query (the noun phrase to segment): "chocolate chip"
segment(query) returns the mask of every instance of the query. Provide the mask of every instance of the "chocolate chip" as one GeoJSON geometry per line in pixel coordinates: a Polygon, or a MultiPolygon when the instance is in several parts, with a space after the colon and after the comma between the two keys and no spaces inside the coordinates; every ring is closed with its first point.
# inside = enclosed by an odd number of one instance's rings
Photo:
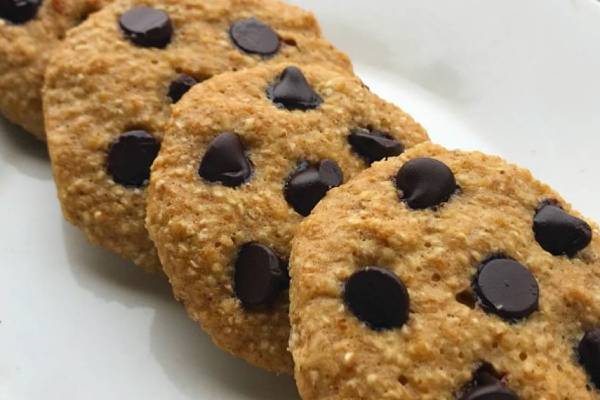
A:
{"type": "Polygon", "coordinates": [[[120,26],[125,35],[130,41],[139,46],[144,47],[164,48],[170,43],[173,32],[172,24],[169,15],[164,11],[149,7],[140,6],[132,8],[120,16],[119,21],[120,26]]]}
{"type": "Polygon", "coordinates": [[[124,186],[135,187],[141,187],[146,185],[150,177],[150,168],[160,149],[160,145],[153,136],[145,131],[139,130],[124,133],[112,143],[108,151],[108,155],[107,168],[108,172],[115,182],[124,186]]]}
{"type": "Polygon", "coordinates": [[[425,209],[437,206],[449,200],[452,195],[456,192],[457,186],[454,175],[448,166],[437,160],[429,158],[418,158],[408,162],[401,168],[396,177],[396,186],[402,192],[401,197],[411,209],[425,209]]]}
{"type": "Polygon", "coordinates": [[[43,0],[0,0],[0,18],[4,19],[14,24],[22,24],[34,19],[43,0]]]}
{"type": "Polygon", "coordinates": [[[487,385],[478,386],[463,395],[459,400],[519,400],[519,398],[514,392],[498,382],[487,385]]]}
{"type": "Polygon", "coordinates": [[[486,363],[476,371],[472,382],[467,387],[459,400],[519,400],[518,396],[504,385],[491,365],[486,363]]]}
{"type": "Polygon", "coordinates": [[[596,387],[600,389],[600,328],[598,328],[585,333],[578,346],[578,357],[579,361],[586,371],[592,382],[596,387]]]}
{"type": "Polygon", "coordinates": [[[288,67],[282,73],[275,83],[270,86],[267,91],[268,98],[274,102],[278,107],[290,110],[301,110],[305,111],[318,108],[324,100],[311,88],[301,70],[296,67],[288,67]]]}
{"type": "Polygon", "coordinates": [[[408,321],[409,313],[409,294],[404,284],[393,272],[377,267],[368,267],[353,274],[345,284],[343,295],[344,302],[350,311],[361,321],[374,330],[387,330],[401,327],[408,321]]]}
{"type": "Polygon", "coordinates": [[[475,309],[477,303],[477,299],[474,292],[473,292],[472,288],[469,287],[468,289],[465,289],[457,293],[455,296],[456,301],[466,306],[471,309],[475,309]]]}
{"type": "Polygon", "coordinates": [[[565,255],[571,257],[575,257],[576,253],[588,246],[592,238],[592,230],[589,224],[582,220],[568,214],[558,205],[551,201],[545,201],[540,206],[534,218],[533,230],[537,241],[543,249],[556,256],[565,255]]]}
{"type": "Polygon", "coordinates": [[[275,253],[272,249],[264,245],[256,243],[247,243],[240,250],[235,264],[234,283],[234,289],[236,297],[240,300],[245,307],[253,307],[267,305],[276,299],[277,295],[289,286],[289,278],[287,274],[287,265],[275,253]]]}
{"type": "Polygon", "coordinates": [[[281,259],[280,258],[280,263],[283,274],[282,276],[281,285],[282,289],[286,290],[289,289],[290,285],[289,264],[289,260],[281,259]]]}
{"type": "Polygon", "coordinates": [[[237,187],[248,181],[252,174],[252,165],[245,153],[245,149],[240,137],[236,133],[226,132],[218,135],[209,145],[199,167],[199,175],[203,178],[210,182],[219,182],[228,187],[237,187]]]}
{"type": "Polygon", "coordinates": [[[480,386],[495,383],[501,381],[502,377],[491,364],[487,362],[483,362],[479,368],[474,372],[472,384],[476,386],[480,386]]]}
{"type": "Polygon", "coordinates": [[[251,18],[234,22],[230,29],[230,35],[232,40],[236,46],[247,53],[256,54],[264,56],[270,56],[275,54],[280,48],[280,41],[276,32],[269,26],[260,21],[255,18],[251,18]]]}
{"type": "Polygon", "coordinates": [[[539,286],[533,274],[521,264],[511,259],[505,258],[494,258],[483,263],[479,268],[473,286],[478,298],[481,307],[487,312],[495,314],[506,320],[513,321],[527,317],[538,309],[539,293],[539,286]]]}
{"type": "Polygon", "coordinates": [[[487,383],[481,383],[476,385],[466,392],[460,397],[460,400],[519,400],[519,397],[511,390],[505,386],[499,381],[492,381],[487,383]]]}
{"type": "Polygon", "coordinates": [[[404,150],[404,146],[388,134],[377,130],[370,130],[362,128],[356,128],[358,129],[353,129],[348,137],[348,140],[354,151],[356,153],[362,157],[370,164],[388,157],[396,156],[402,154],[404,150]]]}
{"type": "Polygon", "coordinates": [[[284,189],[284,195],[287,202],[293,207],[295,211],[304,216],[308,216],[321,199],[324,197],[331,188],[339,186],[343,183],[343,173],[335,161],[325,160],[315,164],[311,164],[305,161],[301,162],[297,169],[288,177],[284,189]]]}
{"type": "Polygon", "coordinates": [[[463,395],[459,400],[519,400],[519,398],[514,392],[507,388],[499,382],[491,384],[476,387],[471,390],[463,395]]]}
{"type": "Polygon", "coordinates": [[[168,95],[171,99],[173,103],[177,103],[192,87],[198,83],[196,79],[190,76],[185,74],[180,74],[176,79],[172,81],[169,88],[168,95]]]}

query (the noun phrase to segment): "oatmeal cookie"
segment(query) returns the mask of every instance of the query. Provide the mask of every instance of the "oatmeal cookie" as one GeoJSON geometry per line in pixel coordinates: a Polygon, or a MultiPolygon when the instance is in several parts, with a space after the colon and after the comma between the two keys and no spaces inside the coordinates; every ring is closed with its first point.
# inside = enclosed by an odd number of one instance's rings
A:
{"type": "Polygon", "coordinates": [[[147,224],[176,296],[221,348],[256,365],[278,373],[292,373],[292,360],[287,348],[289,335],[287,262],[291,240],[299,223],[329,191],[368,167],[370,162],[395,155],[427,139],[426,133],[414,120],[398,108],[373,95],[357,78],[322,67],[282,64],[222,75],[194,88],[174,108],[172,122],[153,168],[149,195],[147,224]]]}
{"type": "Polygon", "coordinates": [[[597,226],[584,218],[553,190],[534,179],[529,172],[497,158],[474,152],[449,151],[432,144],[422,144],[397,157],[376,164],[342,187],[333,189],[296,231],[290,263],[291,285],[291,345],[299,390],[304,400],[364,399],[459,400],[600,400],[600,237],[597,226]]]}

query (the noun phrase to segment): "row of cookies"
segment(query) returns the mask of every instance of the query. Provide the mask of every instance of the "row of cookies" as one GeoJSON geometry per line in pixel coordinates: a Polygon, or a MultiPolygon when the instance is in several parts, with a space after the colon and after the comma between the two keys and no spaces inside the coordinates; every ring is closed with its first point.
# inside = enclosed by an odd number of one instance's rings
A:
{"type": "Polygon", "coordinates": [[[317,23],[309,13],[277,1],[247,0],[229,1],[157,0],[143,2],[117,1],[90,17],[86,22],[71,31],[48,67],[44,91],[45,115],[49,149],[59,197],[66,218],[84,230],[90,240],[112,250],[144,268],[165,272],[177,297],[220,347],[258,366],[279,373],[291,373],[294,367],[288,349],[289,331],[286,261],[295,228],[332,186],[337,186],[368,166],[369,162],[396,153],[428,139],[425,131],[404,112],[373,95],[353,73],[349,59],[320,37],[317,23]],[[191,123],[201,126],[174,131],[182,122],[178,113],[189,97],[202,99],[200,109],[194,105],[191,123]],[[266,255],[279,266],[263,275],[257,275],[254,259],[266,255]],[[242,247],[249,252],[247,277],[234,271],[234,264],[244,262],[242,247]],[[190,185],[188,195],[183,184],[168,175],[186,176],[190,185]],[[152,199],[152,195],[173,195],[178,201],[152,199]],[[178,202],[186,198],[193,215],[178,202]],[[174,146],[178,151],[168,160],[174,146]]]}
{"type": "Polygon", "coordinates": [[[450,152],[428,143],[425,131],[405,113],[375,96],[356,78],[346,57],[321,38],[317,23],[308,12],[274,1],[116,1],[67,34],[67,38],[53,53],[46,75],[44,102],[49,146],[63,213],[93,240],[150,270],[161,269],[154,245],[177,298],[222,348],[254,364],[276,372],[292,372],[288,291],[291,276],[292,349],[300,392],[305,399],[481,399],[599,399],[587,380],[599,381],[599,335],[594,329],[600,314],[595,304],[598,258],[597,228],[577,215],[555,192],[534,180],[530,174],[499,159],[475,153],[450,152]],[[405,153],[369,168],[371,163],[405,153]]]}
{"type": "MultiPolygon", "coordinates": [[[[262,288],[263,294],[242,295],[242,285],[234,285],[231,267],[239,241],[268,243],[268,250],[287,258],[294,229],[326,192],[382,157],[400,154],[405,148],[428,139],[425,131],[404,112],[374,96],[352,73],[351,61],[321,36],[319,25],[311,13],[275,0],[121,0],[104,2],[13,0],[1,4],[2,29],[24,43],[18,48],[8,46],[3,68],[8,72],[3,91],[12,94],[0,108],[7,117],[47,141],[63,216],[83,230],[90,240],[125,257],[146,270],[166,272],[177,296],[221,347],[262,367],[280,373],[293,371],[287,346],[289,335],[286,298],[275,305],[271,302],[289,284],[284,260],[280,264],[280,284],[262,288]],[[161,253],[164,271],[145,225],[150,168],[161,147],[163,154],[168,154],[168,140],[162,137],[167,132],[172,110],[185,93],[202,81],[207,130],[222,129],[195,176],[211,183],[210,188],[235,188],[264,175],[270,185],[244,185],[264,205],[249,208],[233,220],[234,210],[212,211],[211,215],[227,224],[215,223],[205,250],[219,253],[221,265],[215,275],[188,267],[198,264],[190,258],[183,273],[161,253]],[[261,146],[264,153],[244,162],[248,138],[239,137],[246,129],[253,138],[256,152],[261,146]],[[218,227],[239,234],[242,220],[248,231],[222,250],[219,241],[227,241],[218,227]],[[186,275],[198,275],[211,281],[214,289],[197,291],[198,284],[186,275]],[[228,71],[243,70],[264,64],[264,68],[227,75],[228,71]],[[243,120],[227,120],[246,107],[243,120]],[[243,165],[243,172],[224,174],[218,169],[233,170],[243,165]],[[278,210],[271,225],[264,214],[278,210]],[[221,127],[217,127],[217,111],[223,110],[221,127]],[[296,180],[298,184],[284,184],[287,176],[296,180]],[[302,70],[290,63],[306,65],[302,70]],[[43,108],[45,124],[40,123],[43,108]],[[18,59],[25,52],[28,59],[18,59]],[[318,108],[320,112],[304,113],[318,108]]],[[[164,227],[181,231],[176,214],[164,227]]],[[[173,242],[156,232],[154,239],[168,247],[173,242]]],[[[185,241],[174,238],[176,248],[186,248],[185,241]]],[[[191,166],[200,161],[190,158],[191,166]]],[[[236,207],[242,207],[244,196],[236,207]]]]}
{"type": "Polygon", "coordinates": [[[221,75],[194,88],[174,107],[171,122],[152,170],[146,222],[177,297],[220,347],[254,364],[276,372],[287,372],[293,367],[302,399],[455,399],[466,400],[599,399],[600,369],[600,269],[600,245],[597,226],[574,211],[560,195],[525,171],[496,157],[474,152],[451,151],[427,142],[425,131],[404,112],[374,96],[358,79],[314,66],[291,66],[284,64],[221,75]]]}
{"type": "Polygon", "coordinates": [[[127,1],[115,1],[71,31],[63,44],[56,52],[47,70],[44,94],[46,127],[54,174],[65,217],[74,224],[81,227],[92,241],[108,248],[148,270],[161,270],[158,257],[144,225],[146,189],[150,166],[157,152],[171,113],[171,108],[191,86],[221,73],[260,65],[292,61],[311,63],[328,63],[332,68],[350,72],[352,68],[347,57],[322,38],[318,24],[310,13],[274,0],[221,0],[203,1],[193,0],[127,1]]]}
{"type": "MultiPolygon", "coordinates": [[[[352,66],[348,58],[323,38],[317,21],[311,13],[276,0],[140,0],[96,1],[9,0],[0,2],[0,50],[5,52],[0,60],[1,113],[39,138],[47,139],[59,199],[65,218],[82,229],[90,240],[113,251],[149,271],[162,271],[156,249],[145,227],[146,203],[151,166],[159,150],[171,116],[171,109],[192,86],[225,72],[289,62],[327,65],[324,74],[351,76],[352,66]]],[[[260,364],[278,372],[291,372],[291,358],[286,350],[289,329],[286,316],[285,331],[277,341],[279,359],[260,364]]],[[[240,95],[246,94],[246,88],[239,86],[240,95]]],[[[291,69],[290,79],[297,79],[291,69]]]]}

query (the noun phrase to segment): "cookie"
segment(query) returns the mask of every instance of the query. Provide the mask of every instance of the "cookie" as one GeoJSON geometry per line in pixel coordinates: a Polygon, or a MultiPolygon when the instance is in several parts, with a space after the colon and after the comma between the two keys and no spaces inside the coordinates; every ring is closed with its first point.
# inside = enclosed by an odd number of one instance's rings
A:
{"type": "Polygon", "coordinates": [[[296,60],[311,63],[323,63],[351,72],[349,59],[320,36],[319,26],[311,13],[275,0],[216,0],[208,1],[186,0],[118,0],[70,32],[61,49],[56,52],[48,68],[44,97],[49,149],[59,196],[65,217],[83,230],[92,241],[108,248],[148,270],[158,270],[160,266],[155,249],[144,226],[145,210],[145,190],[149,177],[151,164],[157,152],[170,115],[171,105],[179,101],[190,87],[220,73],[258,65],[296,60]]]}
{"type": "Polygon", "coordinates": [[[299,390],[304,400],[328,399],[513,400],[581,400],[600,399],[600,244],[598,227],[580,216],[555,191],[535,180],[529,172],[497,158],[479,153],[449,151],[432,144],[422,144],[397,157],[376,164],[344,186],[331,191],[296,231],[290,263],[291,283],[291,345],[299,390]]]}
{"type": "Polygon", "coordinates": [[[191,318],[199,322],[221,348],[258,366],[279,373],[292,373],[292,360],[287,348],[289,333],[287,288],[288,284],[287,262],[291,239],[299,223],[332,187],[338,186],[368,166],[369,160],[399,153],[427,139],[426,133],[410,116],[368,91],[356,77],[342,74],[325,67],[282,64],[222,75],[192,89],[174,109],[172,122],[153,167],[148,204],[147,226],[156,244],[166,273],[177,297],[186,307],[191,318]]]}
{"type": "Polygon", "coordinates": [[[44,129],[41,93],[44,80],[44,74],[49,57],[54,48],[60,43],[69,29],[78,24],[92,12],[97,10],[110,0],[1,0],[0,5],[0,94],[0,112],[8,119],[33,134],[40,139],[44,139],[44,129]]]}

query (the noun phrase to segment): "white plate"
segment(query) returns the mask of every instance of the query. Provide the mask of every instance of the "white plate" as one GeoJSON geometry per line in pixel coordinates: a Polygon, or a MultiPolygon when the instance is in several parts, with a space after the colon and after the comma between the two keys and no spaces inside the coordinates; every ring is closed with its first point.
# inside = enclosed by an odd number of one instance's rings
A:
{"type": "MultiPolygon", "coordinates": [[[[514,0],[500,1],[460,0],[451,1],[433,0],[297,0],[317,13],[330,39],[352,55],[358,71],[375,92],[401,105],[428,128],[433,139],[446,146],[491,151],[532,169],[537,176],[555,187],[580,210],[592,218],[600,219],[600,197],[596,187],[600,161],[600,6],[593,0],[514,0]]],[[[2,122],[0,138],[0,400],[127,399],[297,399],[291,378],[270,376],[216,350],[171,298],[167,285],[158,278],[148,276],[110,254],[87,244],[79,232],[62,221],[44,146],[2,122]]]]}

